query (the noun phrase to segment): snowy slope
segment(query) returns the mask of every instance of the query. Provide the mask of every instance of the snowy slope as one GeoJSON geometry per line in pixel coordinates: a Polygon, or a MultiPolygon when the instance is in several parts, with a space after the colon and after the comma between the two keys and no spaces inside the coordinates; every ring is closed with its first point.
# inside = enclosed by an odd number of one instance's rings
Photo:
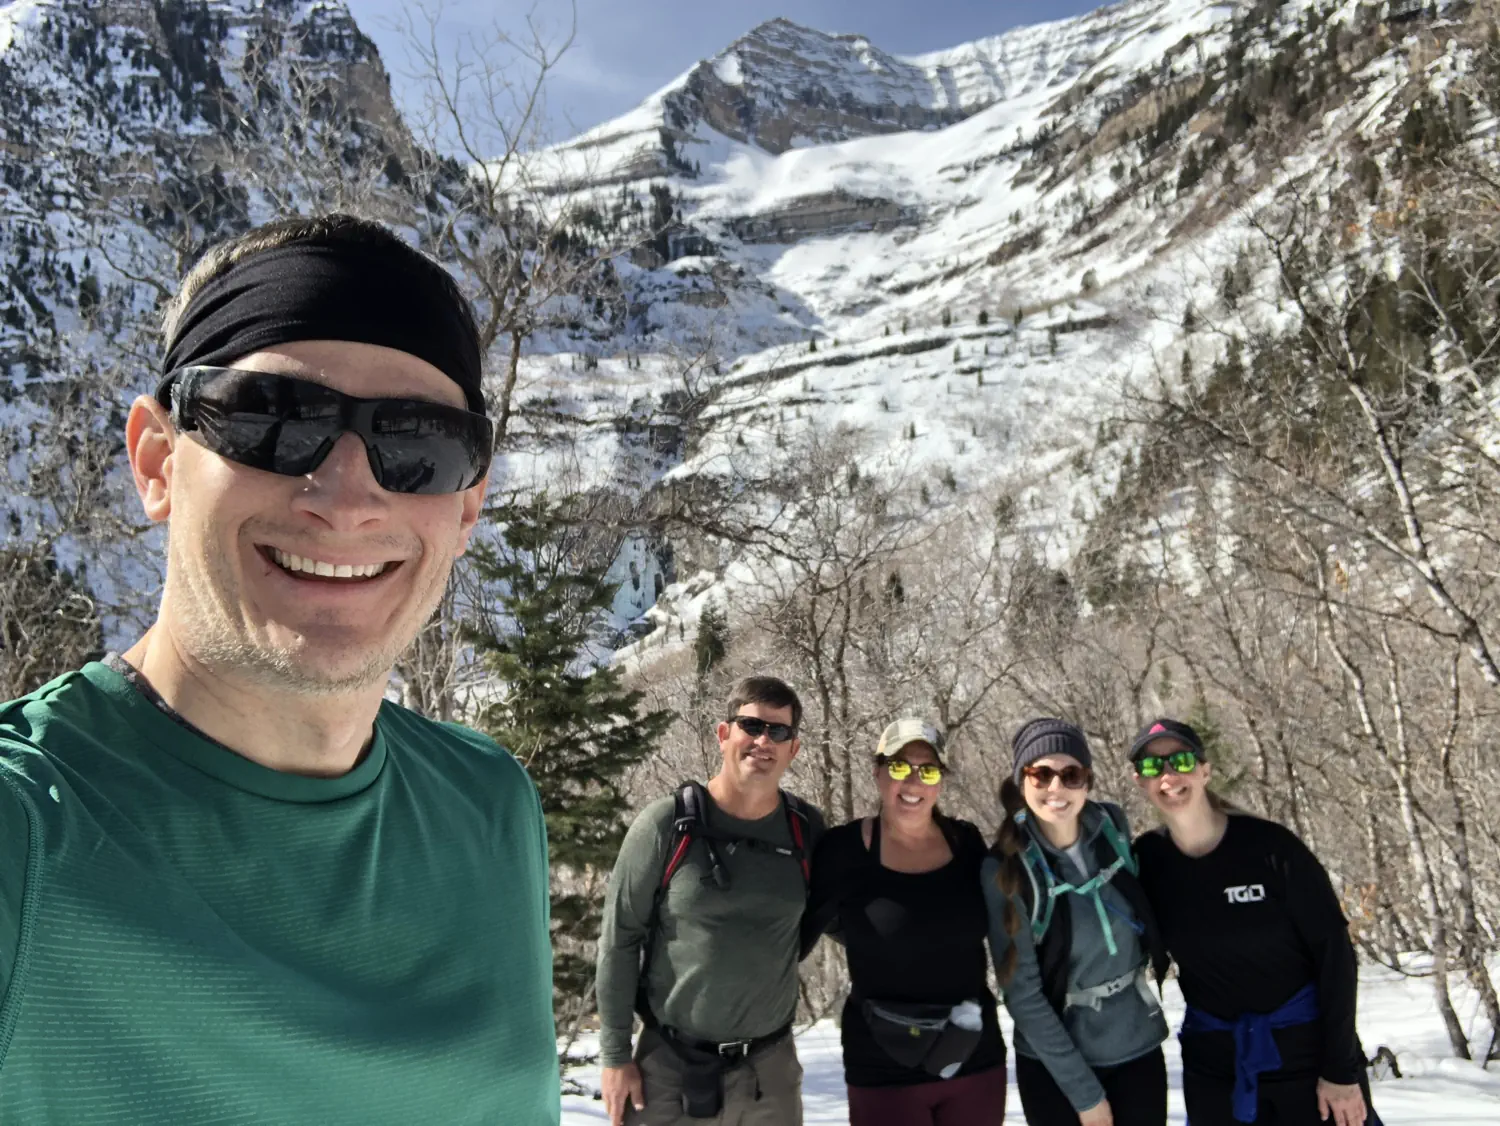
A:
{"type": "MultiPolygon", "coordinates": [[[[1376,1077],[1373,1082],[1374,1105],[1386,1126],[1493,1126],[1500,1121],[1500,1071],[1483,1071],[1478,1064],[1451,1059],[1441,1021],[1424,980],[1399,976],[1380,967],[1362,970],[1358,1024],[1364,1046],[1372,1055],[1378,1046],[1389,1046],[1396,1055],[1403,1078],[1376,1077]]],[[[837,1027],[825,1021],[798,1034],[798,1053],[805,1070],[804,1101],[807,1126],[834,1126],[848,1122],[837,1027]]],[[[1175,1036],[1164,1044],[1169,1070],[1169,1126],[1187,1126],[1182,1102],[1180,1054],[1175,1036]]],[[[579,1096],[564,1097],[563,1126],[591,1126],[608,1121],[600,1102],[579,1096]]],[[[1167,1012],[1171,1028],[1180,1026],[1183,1005],[1174,980],[1167,985],[1167,1012]]],[[[1005,1123],[1014,1126],[1025,1124],[1013,1078],[1007,1097],[1005,1123]]],[[[592,1090],[597,1084],[597,1071],[580,1069],[574,1077],[592,1090]]],[[[1001,1022],[1007,1045],[1013,1042],[1012,1024],[1002,1007],[1001,1022]]],[[[1473,1016],[1476,1005],[1471,997],[1459,1009],[1464,1016],[1473,1016]]]]}
{"type": "Polygon", "coordinates": [[[537,355],[524,365],[533,393],[560,401],[660,399],[674,383],[680,356],[701,352],[713,358],[713,399],[676,474],[711,472],[736,449],[763,450],[800,431],[852,427],[865,433],[872,462],[897,460],[918,474],[955,475],[962,489],[1019,474],[1065,541],[1071,512],[1101,488],[1070,469],[1110,415],[1122,381],[1180,365],[1186,306],[1212,304],[1217,281],[1247,238],[1250,218],[1292,176],[1307,176],[1314,192],[1342,184],[1351,137],[1388,147],[1414,90],[1444,82],[1457,57],[1428,57],[1373,28],[1360,5],[1296,0],[1253,17],[1249,5],[1180,0],[1138,0],[922,57],[886,55],[859,37],[823,35],[779,20],[759,28],[622,116],[544,155],[542,178],[604,206],[665,185],[676,202],[673,260],[624,267],[636,314],[624,337],[598,343],[598,372],[584,388],[562,356],[537,355]],[[1315,55],[1298,72],[1333,66],[1344,89],[1327,111],[1237,140],[1224,134],[1238,24],[1237,72],[1282,53],[1315,55]],[[919,125],[892,133],[895,109],[931,115],[919,125]],[[799,80],[816,74],[818,94],[799,80]]]}

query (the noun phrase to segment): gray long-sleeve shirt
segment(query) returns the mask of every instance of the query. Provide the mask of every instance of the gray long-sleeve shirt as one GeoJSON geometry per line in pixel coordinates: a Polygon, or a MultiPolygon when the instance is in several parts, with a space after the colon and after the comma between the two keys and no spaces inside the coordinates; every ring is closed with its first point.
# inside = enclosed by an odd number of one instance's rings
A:
{"type": "MultiPolygon", "coordinates": [[[[1004,991],[1004,1001],[1015,1022],[1015,1051],[1041,1061],[1074,1108],[1082,1112],[1106,1097],[1092,1068],[1111,1066],[1137,1058],[1156,1047],[1168,1033],[1160,1008],[1132,987],[1103,1000],[1097,1009],[1086,1005],[1069,1008],[1060,1016],[1046,998],[1024,904],[1015,896],[1013,901],[1022,922],[1014,938],[1017,954],[1015,973],[1004,991]]],[[[1068,960],[1068,991],[1082,991],[1132,972],[1146,960],[1139,939],[1126,922],[1129,905],[1108,886],[1102,892],[1114,909],[1108,912],[1117,950],[1110,955],[1093,905],[1078,896],[1063,896],[1055,909],[1073,911],[1073,941],[1068,960]]],[[[1012,940],[1003,926],[1004,895],[995,881],[1000,862],[991,856],[982,867],[981,878],[990,918],[990,946],[997,968],[1012,940]]],[[[1060,878],[1079,884],[1094,871],[1075,871],[1072,860],[1043,842],[1044,852],[1060,878]]],[[[1084,828],[1088,837],[1098,832],[1102,811],[1091,813],[1084,828]]]]}
{"type": "MultiPolygon", "coordinates": [[[[714,885],[704,844],[693,842],[664,896],[648,967],[641,966],[653,907],[673,836],[674,799],[667,797],[648,804],[629,829],[611,877],[599,942],[597,994],[601,1027],[601,1065],[619,1067],[630,1060],[634,1004],[644,970],[647,1002],[656,1020],[690,1036],[720,1042],[765,1036],[791,1021],[796,1007],[799,928],[807,891],[800,867],[793,857],[743,844],[718,844],[731,883],[727,891],[714,885]]],[[[754,839],[785,849],[793,844],[785,808],[752,822],[725,815],[709,798],[705,814],[709,827],[727,836],[754,839]]],[[[810,854],[824,823],[810,806],[811,831],[804,845],[810,854]]]]}

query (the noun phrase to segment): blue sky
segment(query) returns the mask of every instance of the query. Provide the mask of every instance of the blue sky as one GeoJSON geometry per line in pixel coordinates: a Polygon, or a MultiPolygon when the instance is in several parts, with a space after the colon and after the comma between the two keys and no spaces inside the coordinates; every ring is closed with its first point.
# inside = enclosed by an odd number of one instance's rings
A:
{"type": "MultiPolygon", "coordinates": [[[[548,93],[548,110],[555,134],[567,136],[624,112],[700,60],[717,53],[755,25],[779,15],[824,31],[861,33],[887,52],[903,55],[941,49],[1017,26],[1077,14],[1100,5],[1096,0],[799,0],[774,4],[760,0],[577,0],[578,35],[548,93]]],[[[439,34],[447,47],[474,42],[491,28],[523,29],[528,11],[544,26],[560,31],[567,21],[565,0],[441,0],[439,34]]],[[[410,96],[411,84],[402,75],[411,69],[396,22],[412,0],[345,0],[363,29],[376,42],[392,75],[398,100],[410,96]]]]}

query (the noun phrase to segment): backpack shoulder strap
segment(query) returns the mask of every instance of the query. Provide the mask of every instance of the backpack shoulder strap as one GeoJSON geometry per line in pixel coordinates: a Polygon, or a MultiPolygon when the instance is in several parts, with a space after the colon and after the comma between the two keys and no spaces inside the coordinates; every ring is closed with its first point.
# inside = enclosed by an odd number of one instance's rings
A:
{"type": "Polygon", "coordinates": [[[680,786],[674,796],[674,815],[672,835],[667,859],[657,891],[658,899],[665,893],[672,878],[682,865],[693,842],[700,839],[708,854],[711,874],[717,887],[728,888],[728,875],[713,834],[708,829],[706,818],[708,799],[704,786],[696,781],[687,781],[680,786]]]}
{"type": "Polygon", "coordinates": [[[810,838],[811,820],[804,802],[796,796],[786,791],[780,791],[793,844],[793,852],[803,876],[805,887],[810,887],[810,857],[807,845],[810,838]]]}
{"type": "Polygon", "coordinates": [[[692,841],[704,824],[704,819],[701,786],[692,780],[682,784],[674,794],[674,805],[672,833],[667,854],[668,858],[658,884],[658,893],[664,893],[673,876],[682,865],[692,841]]]}
{"type": "Polygon", "coordinates": [[[1030,883],[1032,894],[1030,900],[1031,922],[1034,942],[1040,942],[1051,922],[1055,906],[1056,880],[1041,848],[1023,825],[1023,832],[1027,839],[1026,845],[1019,856],[1030,883]]]}
{"type": "Polygon", "coordinates": [[[950,850],[956,858],[971,855],[974,838],[969,831],[972,827],[969,823],[935,812],[934,819],[950,850]]]}
{"type": "MultiPolygon", "coordinates": [[[[672,878],[684,862],[693,840],[702,835],[705,824],[705,796],[701,784],[691,780],[682,783],[674,793],[673,817],[667,852],[667,859],[654,891],[649,921],[641,952],[641,964],[636,999],[636,1010],[649,1027],[654,1027],[655,1019],[648,1006],[646,975],[651,965],[659,927],[662,905],[672,878]]],[[[705,842],[711,850],[711,860],[715,859],[711,842],[705,842]]]]}
{"type": "Polygon", "coordinates": [[[1116,808],[1105,804],[1102,808],[1105,816],[1101,824],[1102,834],[1111,847],[1115,856],[1132,876],[1138,875],[1138,865],[1127,837],[1121,826],[1116,819],[1116,808]]]}

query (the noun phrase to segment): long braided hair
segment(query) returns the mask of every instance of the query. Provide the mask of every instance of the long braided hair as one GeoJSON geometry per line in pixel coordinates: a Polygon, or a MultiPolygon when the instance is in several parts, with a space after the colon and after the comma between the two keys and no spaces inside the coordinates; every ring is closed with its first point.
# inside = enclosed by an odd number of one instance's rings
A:
{"type": "MultiPolygon", "coordinates": [[[[1021,913],[1015,906],[1015,897],[1019,895],[1027,878],[1023,866],[1022,854],[1026,846],[1024,831],[1014,816],[1025,808],[1024,798],[1014,778],[1007,776],[1001,785],[998,793],[1003,815],[990,853],[1000,861],[995,883],[1004,894],[1002,924],[1007,935],[1013,940],[1022,922],[1021,913]]],[[[1012,941],[997,964],[997,980],[1001,987],[1008,985],[1014,974],[1017,960],[1016,944],[1012,941]]]]}
{"type": "Polygon", "coordinates": [[[1002,819],[990,852],[1000,861],[995,883],[1004,894],[1002,923],[1012,942],[997,963],[997,976],[1000,985],[1005,986],[1013,976],[1017,957],[1014,938],[1023,922],[1014,902],[1029,881],[1023,856],[1027,843],[1026,832],[1017,821],[1017,815],[1027,807],[1019,783],[1019,767],[1047,754],[1066,754],[1078,760],[1087,770],[1092,764],[1085,734],[1075,724],[1052,717],[1038,717],[1024,723],[1013,736],[1012,747],[1017,767],[1002,783],[999,790],[1002,819]]]}

